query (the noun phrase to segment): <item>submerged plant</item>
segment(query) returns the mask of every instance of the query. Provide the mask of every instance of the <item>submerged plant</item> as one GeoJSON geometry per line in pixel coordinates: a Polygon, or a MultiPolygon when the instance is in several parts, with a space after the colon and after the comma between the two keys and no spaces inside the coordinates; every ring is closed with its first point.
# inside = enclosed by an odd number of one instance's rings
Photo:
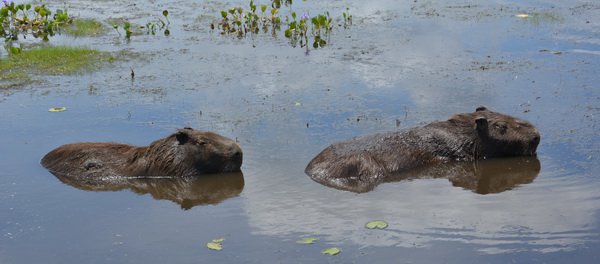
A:
{"type": "Polygon", "coordinates": [[[74,19],[72,23],[69,26],[65,27],[65,32],[70,35],[75,36],[92,36],[96,35],[101,34],[105,31],[105,27],[99,22],[95,20],[91,19],[74,19]]]}
{"type": "Polygon", "coordinates": [[[59,46],[48,46],[44,45],[33,49],[20,51],[19,53],[11,53],[5,58],[0,59],[0,88],[8,86],[21,85],[34,81],[33,76],[38,74],[57,75],[73,74],[95,70],[103,63],[113,61],[114,57],[108,53],[86,48],[59,46]]]}

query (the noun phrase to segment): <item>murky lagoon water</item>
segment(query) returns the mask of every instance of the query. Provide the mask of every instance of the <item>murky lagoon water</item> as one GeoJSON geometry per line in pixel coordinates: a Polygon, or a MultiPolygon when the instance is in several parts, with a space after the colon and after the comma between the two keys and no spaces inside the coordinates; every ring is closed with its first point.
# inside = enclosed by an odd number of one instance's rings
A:
{"type": "Polygon", "coordinates": [[[308,51],[290,47],[281,33],[277,40],[265,34],[240,40],[209,31],[209,22],[224,8],[248,4],[244,1],[146,1],[133,5],[126,1],[67,1],[71,14],[99,19],[124,18],[143,24],[166,8],[171,12],[171,36],[134,36],[129,44],[111,30],[101,37],[72,39],[64,36],[52,39],[50,43],[84,45],[107,51],[127,50],[139,55],[112,63],[95,73],[64,77],[38,76],[43,81],[20,89],[3,89],[0,98],[0,144],[3,148],[0,160],[0,263],[205,263],[215,261],[227,263],[566,263],[597,263],[600,256],[600,180],[598,124],[600,105],[600,5],[591,1],[294,1],[293,10],[314,14],[328,10],[336,18],[349,6],[355,23],[348,31],[336,27],[327,48],[308,51]],[[357,135],[409,127],[449,118],[453,113],[473,111],[478,104],[529,120],[541,130],[542,142],[538,149],[539,173],[530,173],[526,181],[508,184],[506,190],[483,195],[441,177],[384,183],[362,194],[324,187],[302,173],[309,160],[328,144],[357,135]],[[196,182],[157,183],[141,182],[120,190],[88,191],[86,187],[64,184],[38,164],[43,155],[58,145],[83,141],[116,141],[143,146],[184,126],[214,131],[238,140],[244,151],[243,175],[228,175],[226,183],[211,178],[196,182]],[[379,218],[390,223],[386,230],[366,230],[365,223],[379,218]],[[223,251],[210,251],[204,244],[224,236],[223,251]],[[334,258],[320,254],[321,249],[337,245],[343,252],[334,258]],[[299,245],[294,242],[303,237],[320,238],[314,245],[299,245]],[[66,112],[48,113],[48,107],[67,106],[66,112]],[[515,17],[518,13],[538,14],[534,20],[515,17]],[[206,185],[215,190],[214,195],[207,195],[206,185]],[[135,70],[135,80],[130,79],[130,67],[135,70]]]}

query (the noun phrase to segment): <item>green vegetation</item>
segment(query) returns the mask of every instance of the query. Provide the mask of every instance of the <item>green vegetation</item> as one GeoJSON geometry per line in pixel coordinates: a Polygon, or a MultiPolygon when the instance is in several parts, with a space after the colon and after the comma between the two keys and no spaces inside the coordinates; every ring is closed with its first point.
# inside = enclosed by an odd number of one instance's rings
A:
{"type": "Polygon", "coordinates": [[[8,57],[0,60],[0,87],[12,86],[16,85],[29,83],[33,79],[28,75],[31,73],[36,73],[52,75],[73,74],[94,70],[103,63],[114,60],[113,56],[108,53],[98,51],[85,48],[80,48],[60,46],[59,47],[47,46],[41,47],[16,53],[10,53],[8,57]]]}
{"type": "MultiPolygon", "coordinates": [[[[20,36],[30,35],[37,38],[47,41],[62,27],[72,22],[72,19],[69,15],[66,10],[57,9],[54,15],[45,4],[34,6],[30,4],[18,4],[8,1],[3,1],[0,11],[0,38],[4,38],[10,49],[13,41],[18,41],[20,36]]],[[[7,49],[10,52],[16,51],[15,50],[7,49]]]]}
{"type": "Polygon", "coordinates": [[[169,28],[170,22],[168,18],[169,14],[169,10],[163,10],[162,12],[163,18],[157,18],[157,20],[148,22],[144,25],[138,26],[133,24],[127,20],[114,20],[110,22],[117,33],[121,36],[120,29],[122,29],[127,40],[130,40],[133,35],[142,35],[144,30],[147,35],[156,35],[157,31],[162,31],[165,36],[170,36],[170,30],[169,28]]]}
{"type": "Polygon", "coordinates": [[[340,252],[341,254],[341,249],[340,249],[336,247],[331,247],[333,248],[329,248],[322,250],[322,253],[328,255],[333,255],[331,256],[338,255],[340,252]]]}
{"type": "Polygon", "coordinates": [[[95,20],[91,19],[74,19],[71,25],[65,27],[65,32],[70,35],[77,37],[86,36],[95,36],[104,33],[106,29],[103,24],[95,20]]]}
{"type": "MultiPolygon", "coordinates": [[[[210,24],[211,29],[219,28],[222,35],[233,35],[243,39],[248,34],[268,33],[270,31],[273,37],[276,37],[277,32],[281,30],[282,25],[287,27],[284,31],[284,36],[289,40],[291,47],[296,47],[299,43],[301,47],[306,47],[308,50],[309,37],[312,37],[312,48],[321,48],[325,46],[334,27],[335,22],[328,12],[311,17],[308,13],[298,16],[295,12],[291,12],[290,16],[280,16],[280,8],[282,3],[291,8],[292,1],[271,0],[271,6],[263,5],[259,7],[251,0],[249,3],[249,10],[245,10],[241,7],[227,9],[221,11],[221,18],[218,22],[214,22],[210,24]]],[[[336,20],[340,22],[339,25],[348,28],[352,23],[352,16],[347,8],[342,17],[336,20]]]]}
{"type": "Polygon", "coordinates": [[[299,240],[296,241],[296,243],[301,244],[314,244],[314,242],[318,240],[317,238],[309,237],[307,238],[303,238],[299,240]]]}
{"type": "Polygon", "coordinates": [[[45,46],[21,52],[17,54],[10,54],[7,59],[0,60],[0,72],[15,71],[21,71],[28,69],[42,73],[54,75],[67,74],[72,74],[96,68],[99,62],[112,60],[112,56],[99,51],[83,48],[60,46],[56,47],[50,46],[45,46]]]}
{"type": "Polygon", "coordinates": [[[388,227],[388,225],[385,221],[377,220],[375,221],[371,221],[366,224],[365,227],[369,229],[384,229],[388,227]]]}

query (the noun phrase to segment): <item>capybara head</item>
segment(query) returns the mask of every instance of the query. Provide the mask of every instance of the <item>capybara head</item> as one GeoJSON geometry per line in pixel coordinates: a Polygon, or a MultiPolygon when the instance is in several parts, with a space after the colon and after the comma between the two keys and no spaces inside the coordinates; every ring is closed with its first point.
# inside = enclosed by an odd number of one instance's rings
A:
{"type": "Polygon", "coordinates": [[[475,113],[471,114],[474,121],[478,136],[481,150],[481,155],[488,158],[495,157],[522,156],[535,156],[537,148],[540,142],[540,135],[538,130],[529,122],[510,116],[494,112],[489,110],[485,107],[481,106],[476,109],[475,113]]]}
{"type": "Polygon", "coordinates": [[[164,139],[153,142],[149,147],[149,151],[153,157],[162,158],[164,166],[161,163],[157,169],[177,175],[196,175],[208,173],[231,172],[239,171],[242,164],[242,150],[236,142],[230,139],[211,132],[205,132],[186,127],[164,139]]]}

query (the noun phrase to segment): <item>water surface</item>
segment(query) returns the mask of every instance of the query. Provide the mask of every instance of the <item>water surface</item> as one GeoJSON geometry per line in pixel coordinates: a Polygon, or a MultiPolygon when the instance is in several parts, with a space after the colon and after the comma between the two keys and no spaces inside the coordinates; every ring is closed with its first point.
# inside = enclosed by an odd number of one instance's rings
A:
{"type": "Polygon", "coordinates": [[[327,47],[308,51],[291,47],[281,33],[276,39],[266,34],[240,40],[210,31],[209,24],[223,8],[248,4],[244,1],[143,1],[134,5],[126,1],[74,1],[65,2],[71,14],[103,20],[126,18],[141,25],[167,8],[171,19],[171,36],[134,36],[129,43],[112,31],[96,38],[55,37],[50,43],[88,46],[107,51],[128,51],[138,55],[117,61],[94,73],[71,76],[37,76],[42,81],[25,87],[0,90],[0,144],[3,148],[0,163],[0,263],[193,263],[215,261],[227,263],[483,263],[597,263],[600,256],[600,195],[598,119],[600,107],[600,5],[589,1],[386,1],[294,1],[293,10],[315,14],[326,11],[338,17],[347,6],[355,18],[351,29],[335,28],[327,47]],[[473,111],[479,105],[531,121],[543,134],[538,153],[539,168],[498,190],[478,193],[465,184],[455,184],[446,177],[428,177],[382,183],[363,193],[334,189],[313,181],[302,172],[310,159],[330,143],[362,134],[396,130],[448,118],[455,113],[473,111]],[[149,183],[96,191],[63,183],[38,164],[44,154],[61,144],[85,141],[113,141],[144,146],[185,126],[214,131],[239,141],[244,151],[243,175],[235,175],[225,194],[208,202],[198,197],[211,192],[203,186],[217,184],[209,179],[199,185],[149,183]],[[380,219],[390,224],[386,230],[366,230],[365,222],[380,219]],[[210,251],[204,244],[224,236],[223,251],[210,251]],[[334,258],[320,254],[321,249],[337,245],[343,252],[334,258]],[[299,245],[294,242],[303,237],[319,237],[314,245],[299,245]],[[65,106],[66,112],[48,113],[47,108],[65,106]],[[514,17],[522,13],[536,15],[534,20],[514,17]],[[199,198],[184,206],[181,197],[199,198]]]}

